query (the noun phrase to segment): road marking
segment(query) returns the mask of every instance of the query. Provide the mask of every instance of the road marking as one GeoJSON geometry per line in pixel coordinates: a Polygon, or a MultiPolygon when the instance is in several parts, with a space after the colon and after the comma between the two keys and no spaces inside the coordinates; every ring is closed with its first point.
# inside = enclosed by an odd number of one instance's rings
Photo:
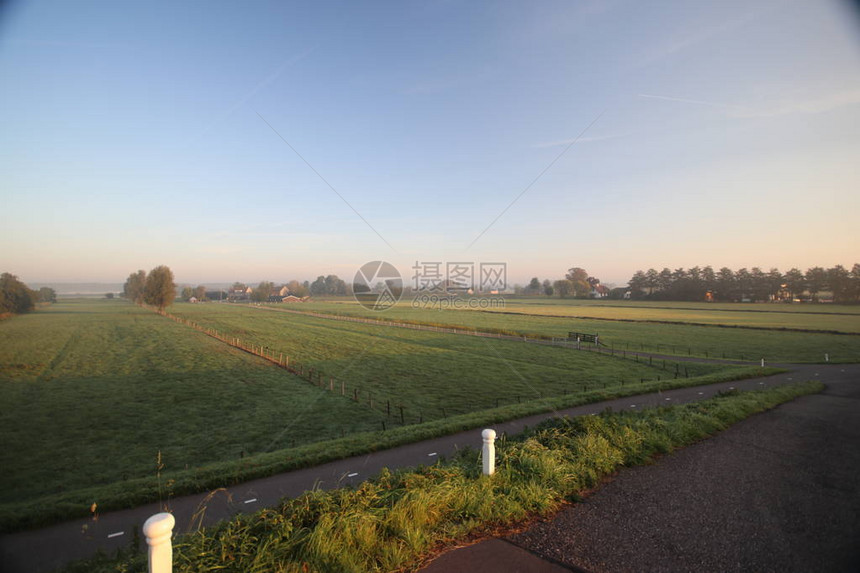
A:
{"type": "Polygon", "coordinates": [[[346,476],[349,477],[354,477],[358,475],[358,473],[356,472],[352,473],[350,473],[346,476]]]}
{"type": "Polygon", "coordinates": [[[636,406],[635,404],[631,404],[630,406],[631,408],[635,408],[636,406]]]}
{"type": "Polygon", "coordinates": [[[667,398],[669,397],[665,398],[666,401],[670,401],[671,399],[672,398],[667,398]]]}
{"type": "Polygon", "coordinates": [[[764,385],[764,382],[759,382],[759,385],[764,385]]]}
{"type": "Polygon", "coordinates": [[[819,373],[816,373],[813,375],[818,376],[819,376],[819,373]]]}
{"type": "Polygon", "coordinates": [[[433,453],[429,453],[428,456],[429,457],[437,456],[437,452],[431,452],[433,453]]]}
{"type": "Polygon", "coordinates": [[[734,387],[730,387],[729,390],[733,390],[736,388],[734,387]]]}
{"type": "Polygon", "coordinates": [[[703,392],[698,392],[698,395],[703,395],[703,392]]]}
{"type": "Polygon", "coordinates": [[[113,533],[107,535],[107,538],[112,538],[124,535],[124,531],[122,531],[113,533]]]}
{"type": "Polygon", "coordinates": [[[790,377],[788,377],[787,380],[790,381],[793,379],[790,377]]]}
{"type": "Polygon", "coordinates": [[[257,501],[257,498],[250,498],[252,499],[245,500],[244,503],[247,504],[252,503],[257,501]]]}

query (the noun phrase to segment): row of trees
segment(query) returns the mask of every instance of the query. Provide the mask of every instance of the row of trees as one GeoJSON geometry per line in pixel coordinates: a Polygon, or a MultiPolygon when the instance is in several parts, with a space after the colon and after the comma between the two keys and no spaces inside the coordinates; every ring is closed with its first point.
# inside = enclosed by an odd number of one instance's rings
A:
{"type": "Polygon", "coordinates": [[[326,276],[319,275],[316,280],[309,285],[309,291],[311,295],[326,295],[345,296],[351,293],[351,286],[334,274],[326,276]]]}
{"type": "Polygon", "coordinates": [[[56,301],[56,292],[51,288],[42,286],[38,291],[31,289],[16,276],[8,272],[0,274],[0,314],[12,313],[17,314],[29,312],[35,308],[36,303],[43,302],[47,303],[56,301]]]}
{"type": "Polygon", "coordinates": [[[169,267],[161,265],[154,268],[147,274],[143,269],[130,274],[124,285],[123,296],[134,303],[155,306],[161,310],[172,304],[176,296],[176,286],[174,282],[174,275],[169,267]]]}
{"type": "Polygon", "coordinates": [[[564,279],[553,281],[546,279],[541,282],[538,277],[533,277],[526,287],[514,287],[515,294],[557,296],[564,298],[572,297],[579,298],[588,298],[594,289],[600,285],[600,279],[590,276],[585,269],[578,267],[569,268],[564,279]]]}
{"type": "Polygon", "coordinates": [[[749,269],[743,268],[736,271],[725,267],[715,271],[711,266],[701,267],[656,270],[637,271],[629,281],[631,298],[638,299],[695,301],[710,299],[720,301],[738,301],[745,300],[756,301],[808,299],[818,301],[823,293],[828,293],[834,302],[848,303],[860,302],[860,264],[855,264],[850,271],[841,265],[826,269],[822,267],[813,267],[804,272],[794,267],[784,274],[776,268],[765,271],[757,267],[749,269]]]}

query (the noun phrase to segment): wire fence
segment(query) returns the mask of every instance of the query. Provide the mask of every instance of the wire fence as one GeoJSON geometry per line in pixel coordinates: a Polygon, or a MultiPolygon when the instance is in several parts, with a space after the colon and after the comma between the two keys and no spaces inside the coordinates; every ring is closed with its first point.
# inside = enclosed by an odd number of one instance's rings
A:
{"type": "Polygon", "coordinates": [[[255,343],[163,310],[152,309],[157,313],[230,346],[258,357],[321,389],[386,415],[380,422],[382,431],[394,426],[420,423],[432,419],[437,419],[534,400],[639,384],[691,377],[687,364],[624,349],[619,350],[601,343],[584,343],[562,338],[534,338],[522,335],[511,335],[437,326],[301,311],[251,306],[256,308],[356,323],[390,326],[437,333],[467,335],[565,348],[604,355],[608,358],[628,360],[662,370],[666,374],[658,374],[654,377],[621,378],[611,381],[573,381],[560,391],[545,395],[539,392],[537,396],[515,395],[504,402],[498,397],[488,403],[466,402],[458,407],[421,408],[407,405],[328,374],[317,368],[304,364],[288,354],[269,346],[255,343]]]}

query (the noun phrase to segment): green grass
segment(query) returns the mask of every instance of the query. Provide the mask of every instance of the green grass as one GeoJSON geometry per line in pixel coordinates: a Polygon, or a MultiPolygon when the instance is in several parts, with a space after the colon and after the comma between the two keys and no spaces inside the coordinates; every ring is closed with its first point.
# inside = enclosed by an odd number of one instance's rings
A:
{"type": "Polygon", "coordinates": [[[145,310],[121,301],[69,302],[0,322],[0,390],[4,406],[0,411],[0,468],[0,505],[154,476],[157,452],[161,452],[166,472],[178,470],[342,436],[341,432],[365,431],[381,427],[382,414],[319,389],[285,371],[145,310]]]}
{"type": "Polygon", "coordinates": [[[822,316],[799,312],[749,312],[745,313],[695,310],[698,322],[709,321],[709,326],[685,324],[683,308],[661,311],[660,319],[666,322],[630,322],[618,320],[626,316],[635,318],[639,312],[659,312],[655,309],[636,306],[621,308],[596,305],[561,304],[566,301],[554,301],[550,304],[524,303],[516,298],[504,309],[498,311],[448,310],[413,308],[406,302],[382,312],[370,311],[353,302],[315,302],[285,307],[292,309],[400,321],[549,337],[567,337],[569,331],[599,333],[602,341],[616,349],[637,350],[676,355],[753,360],[765,359],[778,362],[823,362],[826,352],[834,362],[860,362],[860,315],[849,312],[857,307],[844,307],[847,314],[835,316],[833,323],[814,322],[822,316]],[[785,331],[780,328],[814,329],[813,326],[830,326],[851,334],[785,331]],[[614,319],[573,318],[588,313],[614,319]],[[732,320],[733,314],[743,314],[744,323],[732,320]],[[776,315],[787,318],[769,322],[768,316],[776,315]],[[571,317],[548,316],[564,314],[571,317]],[[738,328],[751,325],[757,328],[738,328]]]}
{"type": "Polygon", "coordinates": [[[317,387],[257,358],[151,312],[120,301],[68,301],[0,324],[0,388],[7,406],[0,414],[3,445],[0,460],[6,470],[0,480],[0,530],[8,531],[86,515],[93,501],[104,511],[130,507],[162,498],[212,488],[551,409],[657,389],[656,383],[632,384],[644,378],[663,377],[661,385],[694,384],[764,374],[760,369],[727,368],[712,374],[714,366],[690,366],[696,378],[673,380],[666,371],[605,356],[526,344],[350,324],[282,314],[218,305],[225,320],[239,320],[259,332],[289,332],[293,344],[304,349],[308,362],[327,367],[345,364],[347,373],[366,374],[364,390],[372,386],[373,376],[390,379],[389,363],[404,365],[391,390],[402,399],[424,399],[420,425],[415,410],[407,409],[406,427],[399,427],[398,412],[385,415],[380,398],[373,409],[317,387]],[[471,410],[449,405],[444,417],[430,405],[447,403],[444,394],[428,387],[437,378],[455,396],[468,383],[483,400],[474,399],[471,410]],[[161,480],[156,479],[156,455],[162,454],[161,480]],[[507,397],[495,408],[495,396],[507,397]],[[326,352],[314,363],[313,352],[326,352]],[[607,377],[605,390],[597,375],[607,377]]]}
{"type": "MultiPolygon", "coordinates": [[[[415,570],[425,556],[460,539],[488,533],[539,515],[548,515],[619,468],[644,463],[653,456],[699,441],[749,416],[799,396],[820,391],[824,386],[818,382],[805,382],[758,392],[728,393],[703,402],[633,413],[607,413],[594,417],[552,419],[520,437],[497,442],[497,474],[481,477],[479,455],[471,450],[433,466],[395,472],[384,471],[375,479],[353,488],[309,492],[298,498],[283,500],[278,507],[236,517],[211,528],[179,537],[174,544],[174,570],[178,573],[190,572],[301,571],[374,571],[415,570]]],[[[145,555],[133,552],[113,558],[102,556],[68,566],[67,572],[145,571],[145,555]]]]}
{"type": "MultiPolygon", "coordinates": [[[[549,396],[583,391],[587,387],[620,385],[622,381],[674,377],[674,366],[669,364],[662,370],[662,360],[653,366],[565,348],[528,344],[517,341],[499,340],[338,321],[230,304],[186,304],[171,306],[170,313],[261,346],[266,346],[324,374],[324,381],[333,376],[337,392],[343,380],[348,396],[358,389],[361,402],[368,403],[372,395],[376,408],[403,407],[408,421],[429,420],[549,396]]],[[[721,370],[723,366],[691,364],[685,366],[691,377],[721,370]]]]}

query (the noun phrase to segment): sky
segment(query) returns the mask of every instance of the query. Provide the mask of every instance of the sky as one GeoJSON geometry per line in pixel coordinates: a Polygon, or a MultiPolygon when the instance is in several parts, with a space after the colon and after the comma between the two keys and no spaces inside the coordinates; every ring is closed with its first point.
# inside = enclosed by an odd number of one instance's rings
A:
{"type": "Polygon", "coordinates": [[[637,269],[705,266],[788,268],[860,263],[860,16],[848,3],[819,0],[659,2],[614,1],[516,2],[73,2],[33,0],[0,4],[0,268],[28,282],[123,281],[132,271],[167,264],[182,283],[308,279],[331,272],[349,280],[365,261],[390,260],[408,280],[415,262],[506,262],[509,283],[559,277],[575,265],[608,283],[624,284],[637,269]]]}

